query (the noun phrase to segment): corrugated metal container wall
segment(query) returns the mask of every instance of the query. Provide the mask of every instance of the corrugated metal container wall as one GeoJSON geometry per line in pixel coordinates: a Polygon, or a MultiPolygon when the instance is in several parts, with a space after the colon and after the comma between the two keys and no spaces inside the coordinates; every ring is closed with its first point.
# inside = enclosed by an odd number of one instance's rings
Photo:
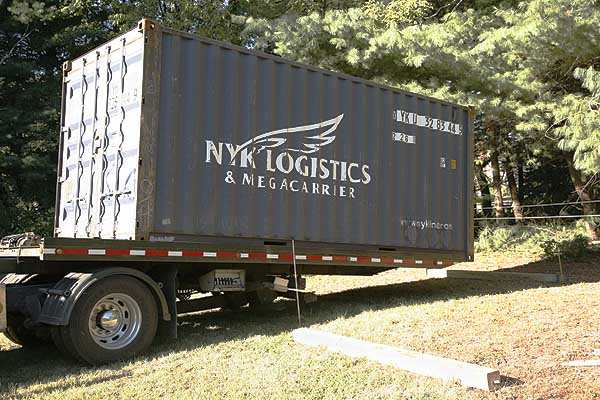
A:
{"type": "Polygon", "coordinates": [[[472,252],[472,179],[471,118],[466,108],[353,78],[152,25],[154,33],[146,33],[144,76],[145,109],[142,113],[136,238],[160,238],[167,240],[183,235],[230,238],[290,239],[328,244],[371,245],[406,251],[431,251],[450,254],[466,259],[472,252]]]}

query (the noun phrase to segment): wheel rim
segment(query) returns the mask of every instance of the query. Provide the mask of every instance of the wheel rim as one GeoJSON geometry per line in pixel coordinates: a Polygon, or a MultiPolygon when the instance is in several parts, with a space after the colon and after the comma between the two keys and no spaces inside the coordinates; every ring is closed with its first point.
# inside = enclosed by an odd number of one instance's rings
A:
{"type": "Polygon", "coordinates": [[[136,301],[130,296],[122,293],[117,293],[108,295],[99,300],[92,309],[89,320],[89,331],[94,342],[104,349],[113,350],[124,348],[133,342],[140,332],[142,320],[142,315],[140,307],[136,301]]]}

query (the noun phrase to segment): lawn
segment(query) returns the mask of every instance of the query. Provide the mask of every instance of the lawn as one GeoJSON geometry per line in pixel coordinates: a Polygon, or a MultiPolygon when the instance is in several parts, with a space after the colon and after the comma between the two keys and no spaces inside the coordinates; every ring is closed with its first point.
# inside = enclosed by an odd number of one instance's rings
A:
{"type": "MultiPolygon", "coordinates": [[[[479,280],[427,279],[421,270],[393,270],[371,277],[310,277],[308,286],[321,295],[317,303],[304,311],[304,325],[348,336],[448,357],[499,369],[504,378],[502,388],[492,393],[465,388],[456,383],[418,376],[361,359],[354,359],[296,345],[289,332],[298,326],[292,302],[286,311],[253,313],[247,310],[206,312],[182,317],[179,341],[155,345],[150,353],[133,361],[100,368],[83,367],[61,359],[53,349],[32,350],[19,348],[0,337],[0,396],[7,398],[86,399],[104,398],[251,399],[348,399],[353,398],[376,399],[540,399],[551,398],[574,399],[600,399],[600,368],[577,368],[560,366],[563,362],[576,359],[593,359],[590,353],[600,348],[600,257],[590,255],[583,260],[565,263],[566,280],[561,286],[521,280],[496,282],[479,280]]],[[[527,255],[511,256],[504,253],[478,255],[477,262],[453,267],[483,270],[502,268],[522,272],[558,272],[555,261],[541,262],[527,255]]]]}

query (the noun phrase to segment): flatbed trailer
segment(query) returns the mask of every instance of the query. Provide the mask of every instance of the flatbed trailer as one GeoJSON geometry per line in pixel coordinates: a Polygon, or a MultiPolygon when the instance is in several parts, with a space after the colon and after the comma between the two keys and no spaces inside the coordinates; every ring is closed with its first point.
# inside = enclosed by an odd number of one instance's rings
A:
{"type": "Polygon", "coordinates": [[[53,341],[63,354],[91,364],[100,364],[130,357],[142,351],[151,343],[156,333],[171,339],[177,339],[177,314],[217,308],[237,308],[248,304],[255,306],[271,302],[280,296],[300,299],[304,302],[314,301],[314,296],[305,290],[305,275],[371,275],[399,267],[441,268],[454,264],[444,256],[431,260],[431,254],[413,254],[413,258],[399,258],[388,251],[366,252],[355,247],[326,249],[281,242],[277,245],[249,246],[240,251],[239,246],[223,244],[174,243],[122,240],[42,238],[29,234],[14,236],[22,244],[0,247],[0,299],[0,330],[16,343],[27,346],[53,341]],[[127,323],[136,324],[135,318],[152,320],[150,326],[138,329],[135,338],[119,335],[129,330],[127,323]],[[103,292],[91,294],[91,300],[85,297],[101,282],[109,285],[103,292]],[[208,292],[210,296],[192,299],[191,295],[208,292]],[[151,318],[141,312],[148,308],[151,318]],[[88,326],[73,323],[83,320],[88,326]]]}
{"type": "Polygon", "coordinates": [[[316,298],[306,290],[305,275],[370,275],[398,267],[444,268],[454,263],[473,260],[473,109],[166,28],[146,18],[133,30],[64,65],[63,98],[54,235],[46,238],[30,233],[10,235],[0,240],[0,332],[24,347],[52,341],[65,355],[93,365],[132,357],[148,348],[156,336],[177,338],[177,314],[217,308],[235,308],[267,304],[282,296],[309,302],[316,298]]]}

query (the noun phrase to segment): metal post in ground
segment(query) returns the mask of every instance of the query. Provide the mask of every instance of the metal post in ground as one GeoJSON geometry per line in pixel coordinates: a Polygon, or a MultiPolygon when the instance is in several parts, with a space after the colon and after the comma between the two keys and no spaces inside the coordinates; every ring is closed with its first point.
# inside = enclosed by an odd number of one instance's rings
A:
{"type": "Polygon", "coordinates": [[[297,313],[299,326],[303,325],[302,324],[301,316],[300,303],[299,293],[298,278],[296,260],[295,246],[295,242],[292,238],[292,247],[293,265],[294,269],[295,289],[297,305],[297,313]]]}

